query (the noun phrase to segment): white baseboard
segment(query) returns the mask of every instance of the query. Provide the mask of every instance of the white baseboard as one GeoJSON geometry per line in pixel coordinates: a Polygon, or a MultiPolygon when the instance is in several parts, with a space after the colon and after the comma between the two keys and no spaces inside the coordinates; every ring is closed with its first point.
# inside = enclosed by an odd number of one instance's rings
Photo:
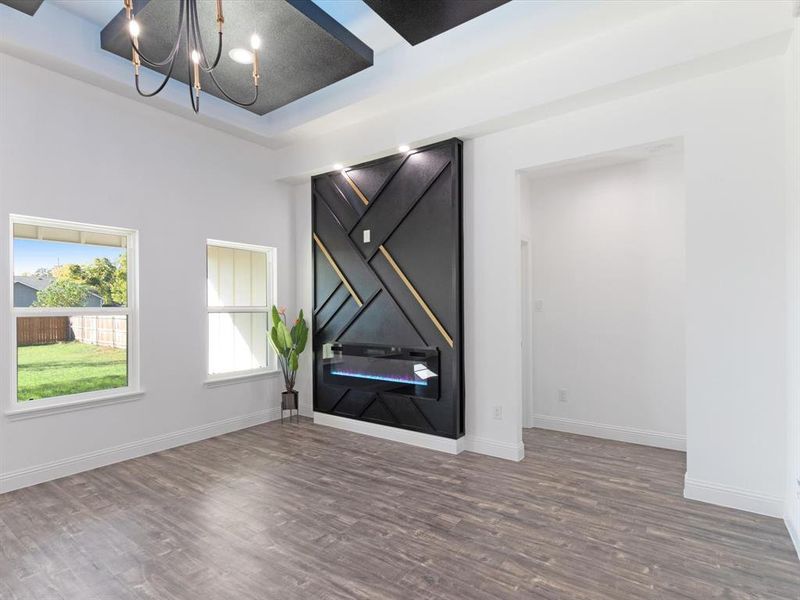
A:
{"type": "Polygon", "coordinates": [[[524,459],[524,446],[521,440],[518,444],[497,441],[491,439],[468,435],[464,439],[464,450],[490,456],[518,462],[524,459]]]}
{"type": "Polygon", "coordinates": [[[772,496],[753,491],[695,479],[685,475],[684,497],[690,499],[755,513],[767,516],[783,518],[784,510],[784,498],[772,496]]]}
{"type": "Polygon", "coordinates": [[[57,479],[74,474],[176,447],[250,427],[280,418],[280,409],[276,407],[257,412],[162,435],[40,465],[0,474],[0,493],[7,492],[57,479]]]}
{"type": "Polygon", "coordinates": [[[800,531],[790,518],[786,517],[784,520],[791,539],[799,559],[800,559],[800,531]]]}
{"type": "Polygon", "coordinates": [[[316,424],[333,427],[353,432],[452,454],[458,454],[464,451],[468,451],[513,461],[521,461],[524,457],[524,447],[522,443],[514,444],[468,435],[456,440],[428,434],[411,431],[323,413],[314,412],[314,420],[316,424]]]}
{"type": "Polygon", "coordinates": [[[463,450],[463,438],[453,439],[367,422],[318,412],[313,412],[315,424],[332,427],[352,432],[429,449],[457,455],[463,450]]]}
{"type": "Polygon", "coordinates": [[[533,427],[538,428],[582,435],[668,449],[686,451],[686,435],[667,433],[629,427],[604,424],[567,418],[535,414],[533,418],[533,427]]]}

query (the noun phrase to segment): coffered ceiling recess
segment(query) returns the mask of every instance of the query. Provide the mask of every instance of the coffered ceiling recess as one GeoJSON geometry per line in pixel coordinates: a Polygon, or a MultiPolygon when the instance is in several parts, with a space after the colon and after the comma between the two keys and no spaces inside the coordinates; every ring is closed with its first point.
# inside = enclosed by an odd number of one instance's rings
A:
{"type": "Polygon", "coordinates": [[[477,17],[511,0],[364,0],[376,13],[412,45],[416,45],[477,17]]]}
{"type": "MultiPolygon", "coordinates": [[[[255,32],[262,40],[259,99],[249,110],[260,116],[354,74],[373,65],[373,52],[369,47],[310,0],[285,0],[279,1],[237,0],[223,2],[225,20],[224,24],[223,55],[215,76],[224,89],[235,98],[252,98],[251,66],[237,63],[227,53],[235,47],[249,48],[249,40],[255,32]]],[[[157,61],[168,55],[174,42],[178,19],[178,3],[159,0],[134,0],[134,13],[141,30],[139,41],[142,52],[157,61]]],[[[101,31],[101,47],[127,60],[131,59],[131,45],[125,13],[121,10],[101,31]]],[[[199,20],[202,35],[210,46],[216,41],[217,31],[215,2],[198,2],[199,20]]],[[[173,72],[173,78],[189,84],[192,73],[184,53],[179,53],[173,72]]],[[[207,75],[201,73],[202,91],[224,99],[207,75]]],[[[166,74],[167,65],[159,70],[166,74]]]]}
{"type": "Polygon", "coordinates": [[[42,0],[0,0],[0,4],[4,4],[29,15],[34,15],[44,1],[42,0]]]}

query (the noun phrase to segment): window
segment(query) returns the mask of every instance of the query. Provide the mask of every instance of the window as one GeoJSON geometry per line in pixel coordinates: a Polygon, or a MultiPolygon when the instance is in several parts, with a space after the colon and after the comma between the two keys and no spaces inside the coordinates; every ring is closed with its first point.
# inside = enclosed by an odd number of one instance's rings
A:
{"type": "Polygon", "coordinates": [[[275,300],[275,249],[266,247],[209,240],[207,244],[208,365],[208,373],[211,380],[253,375],[275,370],[277,361],[267,339],[269,324],[269,311],[275,300]]]}
{"type": "Polygon", "coordinates": [[[136,231],[11,215],[12,248],[12,376],[11,413],[88,402],[115,396],[130,395],[138,391],[138,363],[136,359],[137,323],[135,279],[136,265],[136,231]]]}

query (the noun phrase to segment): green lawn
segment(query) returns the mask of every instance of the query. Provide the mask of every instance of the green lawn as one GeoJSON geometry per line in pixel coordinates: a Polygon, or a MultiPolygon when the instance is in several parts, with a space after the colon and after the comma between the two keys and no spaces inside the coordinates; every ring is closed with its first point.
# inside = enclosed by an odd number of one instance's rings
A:
{"type": "Polygon", "coordinates": [[[18,401],[24,401],[127,386],[127,363],[125,350],[107,348],[76,342],[68,342],[36,346],[27,346],[18,348],[18,401]]]}

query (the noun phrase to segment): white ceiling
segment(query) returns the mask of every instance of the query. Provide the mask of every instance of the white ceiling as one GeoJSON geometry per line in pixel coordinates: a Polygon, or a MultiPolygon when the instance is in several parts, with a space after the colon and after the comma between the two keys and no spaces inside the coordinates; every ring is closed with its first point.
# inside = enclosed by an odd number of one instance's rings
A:
{"type": "Polygon", "coordinates": [[[93,23],[102,28],[106,24],[122,9],[122,3],[116,0],[46,0],[49,2],[88,21],[93,23]]]}
{"type": "MultiPolygon", "coordinates": [[[[200,117],[193,115],[187,103],[183,84],[172,82],[156,100],[139,100],[273,148],[280,148],[346,127],[442,93],[467,79],[475,80],[537,56],[677,4],[674,0],[618,0],[612,3],[601,0],[516,0],[421,44],[411,47],[361,0],[316,0],[317,4],[375,50],[375,66],[261,117],[209,96],[200,117]]],[[[130,63],[99,48],[99,31],[122,7],[122,0],[47,0],[33,19],[0,5],[0,49],[104,88],[138,99],[131,89],[130,63]]],[[[145,87],[151,87],[149,71],[143,75],[145,87]]]]}

